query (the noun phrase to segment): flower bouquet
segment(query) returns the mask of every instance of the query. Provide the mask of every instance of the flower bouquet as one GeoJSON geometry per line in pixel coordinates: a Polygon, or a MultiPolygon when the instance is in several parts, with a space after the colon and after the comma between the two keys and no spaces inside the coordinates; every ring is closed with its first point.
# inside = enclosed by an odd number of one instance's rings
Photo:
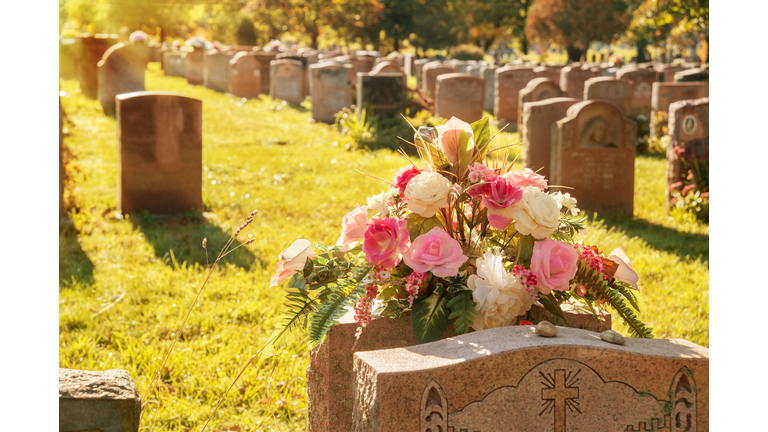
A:
{"type": "Polygon", "coordinates": [[[193,36],[185,42],[185,46],[191,49],[205,49],[210,43],[202,37],[197,36],[193,36]]]}
{"type": "Polygon", "coordinates": [[[584,231],[586,217],[580,217],[576,200],[567,193],[547,193],[547,179],[529,169],[513,170],[506,147],[492,148],[487,117],[470,125],[455,118],[436,128],[420,127],[413,138],[423,169],[412,163],[396,172],[388,190],[368,198],[365,206],[358,205],[343,217],[340,237],[334,246],[298,239],[280,254],[270,288],[285,281],[287,317],[276,338],[295,330],[307,331],[311,344],[321,343],[332,324],[354,306],[358,337],[374,314],[395,319],[410,309],[414,331],[421,344],[437,340],[452,321],[457,334],[515,324],[537,302],[567,323],[560,305],[565,302],[578,302],[598,316],[596,309],[611,305],[636,337],[652,337],[651,329],[638,320],[633,309],[639,311],[638,278],[624,252],[618,248],[605,257],[598,248],[575,241],[573,236],[584,231]]]}

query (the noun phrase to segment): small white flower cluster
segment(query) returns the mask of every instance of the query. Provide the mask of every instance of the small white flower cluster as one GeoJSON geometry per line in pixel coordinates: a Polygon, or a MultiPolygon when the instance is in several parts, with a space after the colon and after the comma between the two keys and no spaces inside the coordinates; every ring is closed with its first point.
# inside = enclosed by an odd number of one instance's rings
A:
{"type": "Polygon", "coordinates": [[[367,198],[367,207],[375,210],[385,217],[388,217],[389,213],[389,208],[388,201],[400,193],[399,189],[394,188],[387,191],[367,198]]]}
{"type": "Polygon", "coordinates": [[[559,210],[565,207],[571,212],[572,216],[576,216],[580,213],[580,209],[576,208],[577,200],[568,193],[557,192],[548,194],[557,202],[559,210]]]}
{"type": "Polygon", "coordinates": [[[520,281],[505,269],[501,252],[486,251],[482,258],[477,258],[477,274],[470,275],[467,282],[468,287],[473,291],[473,297],[477,304],[478,315],[474,319],[472,327],[478,330],[512,325],[517,318],[532,307],[532,298],[520,281]]]}

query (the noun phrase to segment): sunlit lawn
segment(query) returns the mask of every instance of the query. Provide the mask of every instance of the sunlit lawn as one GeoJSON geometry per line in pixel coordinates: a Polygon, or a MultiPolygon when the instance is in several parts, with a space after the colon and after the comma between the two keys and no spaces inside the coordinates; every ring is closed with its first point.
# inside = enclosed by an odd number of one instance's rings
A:
{"type": "MultiPolygon", "coordinates": [[[[73,226],[61,229],[59,241],[60,307],[59,367],[98,370],[114,368],[128,369],[143,395],[175,330],[206,276],[206,267],[239,224],[256,208],[259,214],[238,240],[257,239],[224,259],[203,292],[162,375],[164,384],[159,407],[155,396],[141,424],[145,431],[156,421],[156,430],[199,430],[241,366],[264,344],[278,323],[282,289],[267,289],[277,254],[298,237],[335,243],[343,214],[386,187],[382,182],[359,174],[357,170],[387,179],[407,161],[392,151],[346,152],[329,126],[310,122],[310,113],[303,107],[285,105],[268,99],[243,101],[187,82],[182,78],[165,78],[153,63],[146,75],[146,90],[172,91],[203,100],[203,199],[207,210],[203,216],[162,219],[139,215],[116,218],[117,140],[115,119],[103,116],[99,103],[81,96],[77,81],[62,81],[61,89],[69,94],[61,100],[71,122],[65,143],[75,152],[83,175],[75,178],[73,226]],[[200,244],[207,237],[209,258],[200,244]]],[[[708,226],[675,221],[663,213],[665,160],[640,156],[636,162],[634,220],[610,219],[592,221],[585,241],[598,245],[606,252],[622,246],[640,276],[648,310],[640,317],[653,328],[656,337],[685,338],[708,347],[709,333],[708,226]]],[[[304,375],[309,360],[305,343],[299,339],[280,351],[278,357],[261,357],[253,363],[219,409],[208,430],[220,431],[236,425],[245,430],[277,430],[276,420],[284,430],[305,430],[306,398],[304,375]],[[268,394],[267,383],[274,365],[268,394]]],[[[500,143],[517,142],[518,134],[501,134],[500,143]]],[[[615,329],[627,334],[615,316],[615,329]]]]}

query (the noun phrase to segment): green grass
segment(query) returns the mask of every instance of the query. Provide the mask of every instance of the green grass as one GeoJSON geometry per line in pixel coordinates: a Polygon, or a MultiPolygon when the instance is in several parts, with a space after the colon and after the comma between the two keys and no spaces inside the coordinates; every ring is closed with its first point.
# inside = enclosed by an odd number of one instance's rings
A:
{"type": "MultiPolygon", "coordinates": [[[[71,122],[65,143],[75,152],[83,175],[74,178],[72,227],[60,229],[59,246],[60,302],[59,367],[98,370],[117,368],[129,370],[143,396],[174,333],[205,277],[207,259],[200,242],[207,237],[211,260],[252,209],[260,210],[253,223],[241,234],[239,240],[257,239],[223,260],[203,292],[162,375],[164,384],[160,408],[153,402],[141,425],[144,431],[156,421],[156,430],[198,431],[242,365],[265,343],[278,322],[283,290],[267,288],[277,254],[298,237],[335,243],[343,214],[385,188],[381,182],[359,174],[355,169],[388,179],[407,161],[389,150],[349,152],[335,144],[340,138],[328,125],[312,123],[306,107],[285,105],[267,98],[245,101],[201,87],[188,85],[183,78],[165,78],[153,63],[146,75],[146,89],[172,91],[203,100],[203,149],[205,217],[157,219],[144,215],[116,218],[117,137],[115,120],[104,116],[98,103],[81,95],[76,81],[62,81],[61,89],[69,95],[61,100],[71,122]]],[[[647,308],[641,316],[654,330],[656,337],[685,338],[708,347],[709,339],[708,272],[708,226],[670,219],[663,210],[665,160],[639,156],[636,163],[635,219],[592,220],[586,240],[607,252],[622,246],[640,275],[647,308]]],[[[305,341],[294,341],[274,357],[261,357],[247,370],[222,405],[208,430],[221,431],[237,424],[243,430],[278,430],[267,406],[269,399],[282,430],[305,430],[306,405],[305,371],[309,360],[305,341]],[[276,362],[268,396],[266,385],[276,362]]],[[[499,144],[518,141],[518,134],[501,134],[499,144]]],[[[614,327],[626,334],[620,323],[614,327]]]]}

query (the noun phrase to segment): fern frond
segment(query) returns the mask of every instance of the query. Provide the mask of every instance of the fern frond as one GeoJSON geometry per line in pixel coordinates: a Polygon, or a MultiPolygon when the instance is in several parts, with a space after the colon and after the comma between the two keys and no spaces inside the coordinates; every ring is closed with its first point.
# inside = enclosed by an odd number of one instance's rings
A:
{"type": "Polygon", "coordinates": [[[314,299],[308,296],[305,291],[299,290],[287,290],[285,306],[286,316],[283,321],[283,325],[274,337],[275,343],[281,342],[283,337],[289,333],[294,333],[300,330],[305,330],[307,326],[307,321],[310,314],[315,311],[317,305],[314,299]]]}
{"type": "Polygon", "coordinates": [[[473,325],[473,321],[478,312],[476,308],[477,303],[473,299],[472,291],[463,291],[448,301],[447,305],[451,312],[448,318],[450,320],[455,319],[454,326],[455,329],[458,334],[463,334],[469,332],[469,327],[473,325]]]}
{"type": "Polygon", "coordinates": [[[345,314],[347,306],[354,304],[360,295],[365,293],[365,285],[360,282],[372,271],[372,268],[368,267],[353,273],[351,277],[341,280],[334,284],[329,284],[327,288],[317,297],[322,297],[323,301],[310,316],[309,337],[312,347],[320,344],[327,334],[333,322],[345,314]]]}
{"type": "Polygon", "coordinates": [[[575,278],[579,284],[586,286],[598,299],[603,300],[610,304],[628,327],[630,333],[636,337],[645,338],[653,338],[652,329],[645,326],[636,316],[633,310],[624,303],[624,298],[620,290],[613,286],[607,281],[603,280],[601,275],[598,271],[590,269],[587,265],[582,265],[577,272],[575,278]]]}

